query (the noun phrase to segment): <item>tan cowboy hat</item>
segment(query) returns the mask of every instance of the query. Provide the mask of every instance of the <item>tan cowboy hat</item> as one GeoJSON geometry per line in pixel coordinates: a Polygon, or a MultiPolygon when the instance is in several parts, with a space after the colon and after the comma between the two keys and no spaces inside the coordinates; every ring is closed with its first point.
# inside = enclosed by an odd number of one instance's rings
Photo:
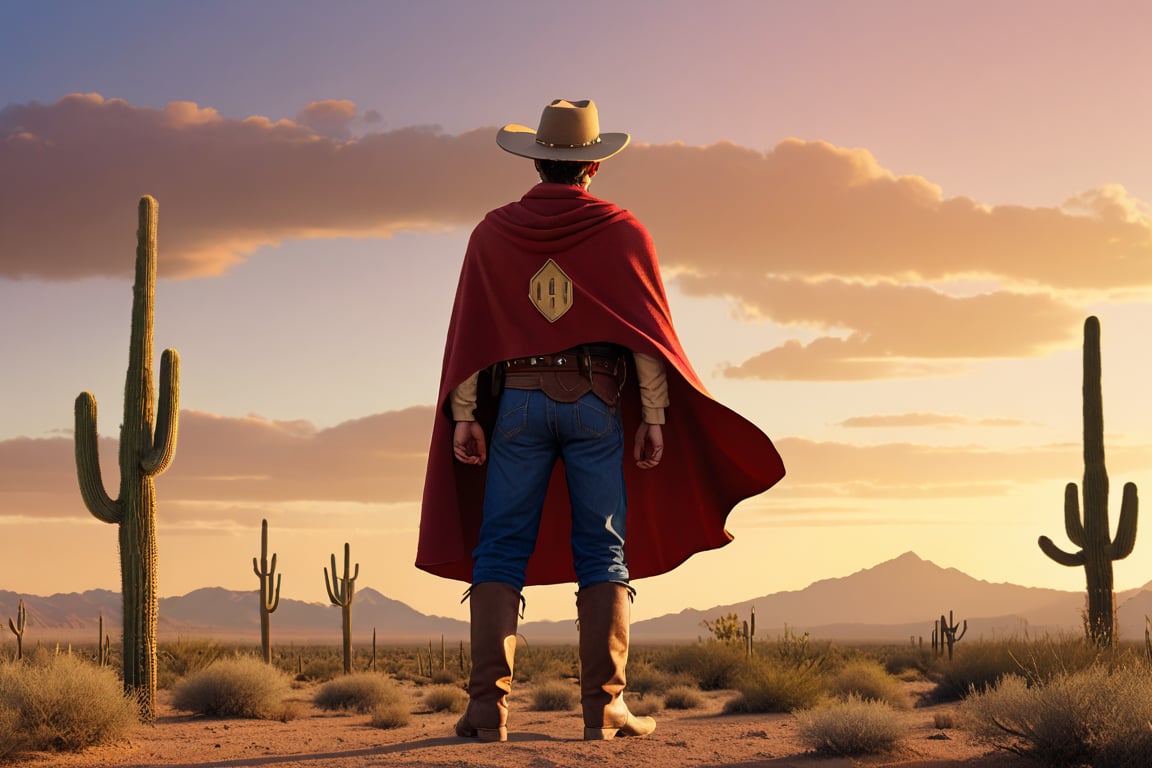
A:
{"type": "Polygon", "coordinates": [[[630,140],[628,133],[600,133],[597,108],[591,100],[571,101],[557,99],[544,108],[537,131],[522,125],[508,124],[498,131],[497,142],[501,148],[515,155],[536,159],[596,162],[612,157],[626,147],[630,140]]]}

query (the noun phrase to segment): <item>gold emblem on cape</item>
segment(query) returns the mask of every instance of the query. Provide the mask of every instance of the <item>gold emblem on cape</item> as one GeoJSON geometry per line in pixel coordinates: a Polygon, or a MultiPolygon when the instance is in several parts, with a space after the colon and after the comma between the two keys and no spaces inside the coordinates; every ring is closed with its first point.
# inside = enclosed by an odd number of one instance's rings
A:
{"type": "Polygon", "coordinates": [[[530,283],[529,298],[533,304],[549,322],[554,322],[572,307],[573,299],[573,286],[571,280],[553,260],[549,259],[531,279],[530,283]]]}

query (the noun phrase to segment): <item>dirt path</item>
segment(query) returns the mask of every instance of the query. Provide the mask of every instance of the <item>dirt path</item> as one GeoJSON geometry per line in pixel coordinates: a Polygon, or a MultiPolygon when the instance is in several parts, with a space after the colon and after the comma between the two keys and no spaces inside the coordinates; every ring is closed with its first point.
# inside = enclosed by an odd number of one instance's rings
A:
{"type": "Polygon", "coordinates": [[[288,722],[206,718],[172,711],[166,692],[161,692],[157,725],[137,728],[125,742],[76,754],[35,754],[13,764],[22,768],[138,768],[157,766],[176,768],[379,768],[395,766],[420,766],[424,768],[570,768],[605,764],[622,768],[672,768],[713,766],[791,768],[946,768],[1030,768],[1034,764],[1012,755],[991,751],[958,729],[937,730],[933,715],[954,708],[954,703],[914,709],[904,714],[913,730],[897,753],[852,759],[822,757],[809,753],[797,734],[794,718],[789,715],[722,715],[720,709],[733,692],[706,693],[704,707],[689,711],[666,710],[657,714],[658,730],[647,738],[584,743],[579,713],[530,712],[531,686],[522,686],[511,696],[510,740],[503,744],[482,744],[452,736],[456,714],[426,712],[420,702],[421,690],[405,682],[414,714],[408,726],[386,731],[369,726],[367,715],[327,713],[310,704],[315,687],[298,688],[293,697],[300,702],[301,716],[288,722]]]}

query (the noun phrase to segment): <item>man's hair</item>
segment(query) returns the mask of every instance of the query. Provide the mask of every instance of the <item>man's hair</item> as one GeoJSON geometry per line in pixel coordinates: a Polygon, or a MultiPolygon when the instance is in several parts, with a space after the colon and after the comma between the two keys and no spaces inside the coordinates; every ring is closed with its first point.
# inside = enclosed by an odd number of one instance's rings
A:
{"type": "Polygon", "coordinates": [[[569,184],[576,185],[582,184],[592,163],[581,161],[567,161],[542,159],[537,161],[539,170],[544,180],[551,183],[569,184]]]}

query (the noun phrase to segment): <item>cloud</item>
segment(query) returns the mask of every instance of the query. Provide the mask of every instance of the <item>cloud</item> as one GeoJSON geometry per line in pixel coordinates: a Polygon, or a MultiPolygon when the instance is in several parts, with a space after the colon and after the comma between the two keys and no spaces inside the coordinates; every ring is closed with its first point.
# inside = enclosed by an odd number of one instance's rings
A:
{"type": "Polygon", "coordinates": [[[663,262],[676,269],[728,277],[731,290],[749,276],[822,278],[832,276],[872,281],[935,282],[962,276],[990,276],[1021,285],[1080,290],[1152,286],[1152,221],[1144,204],[1129,197],[1122,187],[1112,185],[1070,200],[1070,209],[1014,206],[985,206],[964,197],[944,198],[939,187],[918,176],[898,176],[880,166],[867,150],[836,147],[825,142],[786,139],[768,153],[724,143],[707,147],[655,146],[624,153],[616,162],[622,176],[621,193],[653,230],[666,235],[659,239],[663,262]]]}
{"type": "MultiPolygon", "coordinates": [[[[338,507],[349,504],[383,504],[418,501],[421,496],[433,410],[430,406],[418,406],[352,420],[322,431],[306,421],[273,421],[258,417],[232,418],[192,411],[182,411],[176,457],[170,469],[156,480],[161,504],[208,502],[241,508],[268,503],[329,502],[338,507]]],[[[38,439],[16,438],[0,442],[0,516],[83,516],[87,514],[79,495],[72,437],[38,439]]],[[[105,488],[115,498],[119,480],[116,438],[105,436],[100,440],[101,466],[105,488]]]]}
{"type": "Polygon", "coordinates": [[[356,108],[354,103],[348,100],[326,100],[310,103],[296,118],[295,122],[300,125],[309,128],[319,135],[339,139],[350,139],[352,135],[351,127],[356,115],[356,108]]]}
{"type": "MultiPolygon", "coordinates": [[[[1146,297],[1152,288],[1152,213],[1115,184],[1070,196],[1062,207],[987,206],[963,197],[945,198],[939,187],[918,176],[893,174],[864,149],[836,147],[825,142],[788,139],[766,152],[726,143],[697,147],[676,144],[631,146],[598,175],[595,191],[632,209],[653,233],[666,273],[690,295],[731,297],[749,316],[790,329],[793,339],[729,367],[729,376],[800,380],[843,380],[950,375],[975,358],[1037,356],[1073,343],[1083,314],[1076,304],[1109,294],[1146,297]],[[964,281],[988,286],[981,295],[958,295],[953,286],[964,281]]],[[[379,131],[383,118],[373,111],[360,116],[350,100],[326,100],[309,103],[294,120],[232,119],[188,101],[153,110],[95,94],[72,94],[52,104],[16,104],[0,109],[0,278],[58,280],[131,273],[137,197],[147,192],[160,200],[160,274],[172,278],[220,275],[264,245],[317,237],[387,237],[398,232],[471,227],[484,212],[520,195],[533,179],[530,165],[495,149],[491,128],[450,136],[428,126],[379,131]],[[353,137],[353,127],[372,131],[353,137]]]]}
{"type": "Polygon", "coordinates": [[[849,380],[930,376],[954,373],[956,360],[1037,356],[1075,339],[1082,324],[1081,312],[1048,294],[1001,291],[957,298],[927,286],[849,282],[840,279],[808,280],[753,276],[728,289],[726,276],[685,275],[680,281],[685,293],[698,295],[729,294],[741,301],[746,313],[770,317],[783,324],[848,329],[844,336],[823,336],[806,345],[793,340],[725,370],[727,376],[770,379],[849,380]]]}
{"type": "Polygon", "coordinates": [[[9,105],[0,114],[0,277],[60,280],[131,273],[135,239],[135,203],[141,195],[150,193],[160,201],[160,274],[166,278],[219,275],[257,249],[299,237],[386,237],[396,232],[469,224],[522,188],[529,169],[498,156],[490,131],[448,137],[428,128],[411,128],[346,140],[323,135],[315,127],[339,133],[349,117],[350,102],[317,102],[302,111],[301,122],[252,117],[236,121],[186,102],[174,102],[161,110],[131,106],[126,102],[93,94],[68,96],[52,104],[9,105]]]}
{"type": "MultiPolygon", "coordinates": [[[[95,94],[73,94],[51,104],[13,104],[0,110],[0,231],[5,232],[0,274],[56,279],[127,273],[121,243],[132,240],[134,200],[144,193],[156,195],[165,212],[161,231],[164,266],[169,277],[217,274],[261,245],[312,236],[384,236],[402,229],[471,225],[488,209],[520,194],[531,172],[495,149],[492,128],[451,136],[430,128],[408,128],[347,138],[356,105],[343,99],[312,102],[294,120],[232,119],[188,102],[173,102],[163,109],[139,107],[95,94]]],[[[1070,198],[1067,208],[986,207],[966,198],[943,198],[939,188],[921,177],[893,175],[866,150],[839,148],[824,142],[787,139],[767,153],[726,143],[703,147],[638,144],[619,156],[597,184],[637,212],[656,234],[663,261],[671,269],[729,278],[732,290],[748,275],[935,281],[959,275],[992,275],[1031,285],[1081,289],[1152,285],[1152,224],[1146,207],[1115,184],[1070,198]]],[[[379,121],[379,114],[369,112],[362,122],[379,121]]]]}
{"type": "Polygon", "coordinates": [[[1028,421],[1012,418],[974,418],[960,415],[929,413],[905,413],[895,414],[851,417],[836,424],[848,428],[899,428],[968,426],[991,427],[1013,427],[1028,426],[1028,421]]]}

